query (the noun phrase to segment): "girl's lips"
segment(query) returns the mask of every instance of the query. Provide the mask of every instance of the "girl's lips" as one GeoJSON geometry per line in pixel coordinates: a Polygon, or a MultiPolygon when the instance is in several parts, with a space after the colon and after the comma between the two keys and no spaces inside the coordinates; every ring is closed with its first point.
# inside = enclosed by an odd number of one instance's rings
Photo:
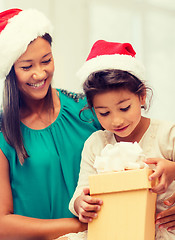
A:
{"type": "Polygon", "coordinates": [[[121,132],[127,129],[128,127],[129,126],[124,126],[126,127],[115,129],[113,130],[116,132],[121,132]]]}

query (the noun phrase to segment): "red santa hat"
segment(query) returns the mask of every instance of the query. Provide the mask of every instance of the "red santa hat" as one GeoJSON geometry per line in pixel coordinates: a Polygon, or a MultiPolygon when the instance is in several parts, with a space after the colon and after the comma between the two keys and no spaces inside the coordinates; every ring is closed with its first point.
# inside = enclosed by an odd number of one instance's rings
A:
{"type": "Polygon", "coordinates": [[[141,62],[136,59],[135,57],[136,53],[130,43],[126,43],[108,42],[103,40],[99,40],[94,43],[94,44],[86,60],[86,61],[80,69],[77,74],[81,81],[81,82],[85,81],[88,76],[92,73],[97,71],[101,71],[107,69],[116,69],[130,72],[132,74],[141,80],[144,80],[145,76],[145,72],[144,67],[141,62]]]}
{"type": "Polygon", "coordinates": [[[0,80],[2,79],[4,80],[10,71],[12,66],[19,57],[26,51],[28,44],[39,36],[43,36],[46,33],[52,35],[52,26],[50,22],[42,13],[35,9],[29,9],[25,10],[17,9],[10,9],[0,13],[0,80]]]}

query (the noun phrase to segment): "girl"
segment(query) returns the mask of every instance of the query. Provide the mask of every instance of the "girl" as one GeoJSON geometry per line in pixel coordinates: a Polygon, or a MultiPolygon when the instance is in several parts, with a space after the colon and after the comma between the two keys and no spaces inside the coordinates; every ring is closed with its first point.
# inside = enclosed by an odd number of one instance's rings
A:
{"type": "Polygon", "coordinates": [[[83,144],[90,134],[101,128],[97,120],[91,123],[84,121],[79,118],[79,111],[87,103],[83,96],[52,88],[51,84],[54,72],[54,61],[51,48],[52,38],[52,26],[49,20],[41,13],[34,9],[28,9],[23,11],[19,9],[10,9],[0,14],[0,79],[4,84],[4,94],[0,139],[0,239],[21,239],[53,239],[69,232],[76,232],[84,230],[88,227],[80,222],[68,211],[68,204],[76,186],[79,171],[80,157],[83,144]]]}
{"type": "MultiPolygon", "coordinates": [[[[93,46],[85,64],[79,72],[81,80],[86,79],[83,85],[83,88],[87,98],[88,106],[82,110],[89,109],[95,112],[100,123],[105,130],[100,130],[92,134],[85,143],[82,155],[81,167],[78,184],[75,192],[70,204],[70,209],[82,222],[87,223],[96,218],[102,202],[100,199],[95,199],[89,196],[90,192],[88,186],[88,176],[97,173],[93,165],[94,164],[95,156],[99,156],[103,148],[108,144],[114,144],[121,141],[128,142],[138,142],[143,150],[147,158],[146,163],[157,165],[156,171],[150,176],[150,180],[159,177],[159,184],[151,190],[158,193],[157,206],[157,213],[166,209],[166,206],[161,202],[174,191],[175,186],[173,182],[175,175],[175,152],[174,142],[175,140],[175,124],[152,119],[144,117],[141,112],[142,108],[146,109],[147,103],[150,104],[150,98],[146,102],[146,97],[151,90],[146,85],[144,78],[144,69],[142,65],[135,57],[135,51],[129,43],[117,43],[100,40],[96,42],[93,46]]],[[[175,234],[171,230],[171,226],[167,229],[157,228],[156,235],[156,239],[175,239],[175,234]]]]}

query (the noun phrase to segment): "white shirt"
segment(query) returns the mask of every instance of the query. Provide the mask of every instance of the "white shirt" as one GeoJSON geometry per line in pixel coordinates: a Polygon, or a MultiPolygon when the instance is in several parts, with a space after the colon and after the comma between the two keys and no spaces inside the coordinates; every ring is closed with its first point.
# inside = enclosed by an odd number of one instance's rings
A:
{"type": "MultiPolygon", "coordinates": [[[[155,120],[151,119],[150,124],[148,128],[142,137],[139,143],[143,151],[147,158],[163,158],[168,159],[175,162],[175,123],[165,121],[155,120]]],[[[74,202],[77,197],[82,193],[83,188],[89,187],[88,178],[90,175],[97,174],[97,170],[93,167],[96,156],[99,156],[103,148],[108,144],[115,144],[116,140],[113,133],[106,130],[99,130],[91,135],[86,141],[82,153],[82,158],[81,162],[79,178],[77,187],[68,207],[72,213],[77,216],[77,214],[74,209],[74,202]]],[[[157,200],[157,212],[159,212],[169,208],[163,204],[163,200],[168,197],[175,192],[175,181],[169,186],[169,187],[166,193],[158,195],[157,200]]],[[[171,239],[175,239],[175,234],[169,232],[165,229],[159,230],[157,228],[156,239],[165,239],[169,240],[171,239]]]]}

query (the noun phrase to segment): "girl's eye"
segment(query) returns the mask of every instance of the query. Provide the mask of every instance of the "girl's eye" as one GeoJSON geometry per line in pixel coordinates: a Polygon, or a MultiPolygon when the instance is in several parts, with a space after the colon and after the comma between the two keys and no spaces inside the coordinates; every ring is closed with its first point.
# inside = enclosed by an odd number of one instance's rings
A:
{"type": "Polygon", "coordinates": [[[51,57],[50,59],[43,61],[42,62],[42,63],[47,64],[51,62],[51,57]]]}
{"type": "Polygon", "coordinates": [[[125,111],[124,112],[129,110],[131,105],[129,105],[125,108],[120,108],[121,111],[125,111]]]}
{"type": "Polygon", "coordinates": [[[109,111],[104,113],[98,113],[102,116],[106,116],[109,115],[110,112],[109,111]]]}
{"type": "Polygon", "coordinates": [[[28,70],[33,66],[31,65],[30,66],[26,66],[20,67],[24,70],[28,70]]]}

